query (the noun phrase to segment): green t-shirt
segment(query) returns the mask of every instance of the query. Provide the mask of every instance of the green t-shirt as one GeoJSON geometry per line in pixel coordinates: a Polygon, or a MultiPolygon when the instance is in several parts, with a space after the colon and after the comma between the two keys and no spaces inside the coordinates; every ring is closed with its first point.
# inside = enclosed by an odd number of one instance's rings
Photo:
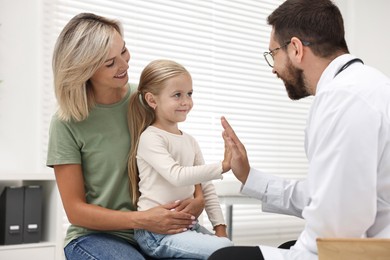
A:
{"type": "MultiPolygon", "coordinates": [[[[89,116],[86,120],[79,122],[66,122],[59,120],[55,114],[51,122],[47,161],[47,166],[66,164],[81,164],[82,166],[87,203],[97,205],[114,210],[129,211],[137,210],[131,202],[129,190],[129,180],[127,170],[127,163],[130,146],[130,137],[127,122],[127,115],[128,105],[131,91],[130,86],[128,92],[120,102],[110,105],[98,105],[90,112],[89,116]]],[[[78,237],[95,232],[101,232],[73,225],[69,226],[65,240],[65,246],[72,240],[78,237]]],[[[118,230],[106,232],[125,239],[132,244],[136,243],[133,237],[133,230],[118,230]]]]}

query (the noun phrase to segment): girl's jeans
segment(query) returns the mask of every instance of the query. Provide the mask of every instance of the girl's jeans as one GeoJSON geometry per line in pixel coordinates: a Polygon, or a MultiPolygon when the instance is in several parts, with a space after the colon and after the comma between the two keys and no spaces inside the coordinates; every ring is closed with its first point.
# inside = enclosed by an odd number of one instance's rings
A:
{"type": "Polygon", "coordinates": [[[218,237],[212,234],[205,228],[197,224],[194,229],[172,235],[163,235],[154,233],[144,230],[135,230],[135,234],[134,237],[144,252],[150,256],[157,258],[177,258],[200,259],[206,259],[215,251],[224,247],[233,246],[233,243],[228,238],[218,237]]]}

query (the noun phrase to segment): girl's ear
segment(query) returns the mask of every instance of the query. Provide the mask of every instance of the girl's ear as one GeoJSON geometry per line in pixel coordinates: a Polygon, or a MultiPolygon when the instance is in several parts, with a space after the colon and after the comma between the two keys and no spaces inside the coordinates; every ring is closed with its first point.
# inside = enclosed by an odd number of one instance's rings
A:
{"type": "Polygon", "coordinates": [[[145,99],[148,105],[155,110],[157,106],[157,104],[155,98],[153,94],[149,92],[145,93],[145,99]]]}

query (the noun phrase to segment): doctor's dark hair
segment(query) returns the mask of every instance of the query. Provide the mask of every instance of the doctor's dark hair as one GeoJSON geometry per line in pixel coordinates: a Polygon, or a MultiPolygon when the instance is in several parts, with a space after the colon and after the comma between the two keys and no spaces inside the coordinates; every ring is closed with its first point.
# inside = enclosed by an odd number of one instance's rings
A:
{"type": "Polygon", "coordinates": [[[161,59],[159,60],[155,60],[149,63],[142,71],[137,91],[132,94],[129,101],[128,118],[128,123],[131,141],[128,164],[128,172],[130,180],[132,201],[135,206],[140,194],[138,185],[139,179],[139,174],[137,166],[136,157],[140,135],[146,128],[154,123],[156,119],[154,108],[149,106],[145,98],[145,94],[148,93],[158,96],[167,83],[169,79],[185,74],[189,75],[189,72],[181,65],[174,61],[161,59]]]}
{"type": "Polygon", "coordinates": [[[340,52],[345,53],[349,53],[345,37],[344,24],[342,16],[338,7],[330,0],[287,0],[279,6],[267,19],[268,24],[272,26],[274,31],[274,36],[277,42],[282,45],[289,41],[292,37],[296,37],[303,41],[310,42],[309,46],[315,55],[325,58],[330,57],[340,52]]]}

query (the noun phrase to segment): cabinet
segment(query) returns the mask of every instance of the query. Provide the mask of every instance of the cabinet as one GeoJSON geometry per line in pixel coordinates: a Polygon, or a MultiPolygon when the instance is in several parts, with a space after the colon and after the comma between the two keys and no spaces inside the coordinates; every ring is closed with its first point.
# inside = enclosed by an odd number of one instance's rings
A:
{"type": "Polygon", "coordinates": [[[63,244],[62,225],[63,213],[62,206],[55,181],[54,174],[52,172],[28,174],[18,173],[4,173],[0,172],[0,193],[5,186],[39,185],[41,185],[43,190],[42,235],[42,241],[38,243],[33,243],[13,245],[0,245],[0,259],[9,259],[20,260],[29,259],[52,260],[59,260],[64,259],[63,252],[63,244]]]}

